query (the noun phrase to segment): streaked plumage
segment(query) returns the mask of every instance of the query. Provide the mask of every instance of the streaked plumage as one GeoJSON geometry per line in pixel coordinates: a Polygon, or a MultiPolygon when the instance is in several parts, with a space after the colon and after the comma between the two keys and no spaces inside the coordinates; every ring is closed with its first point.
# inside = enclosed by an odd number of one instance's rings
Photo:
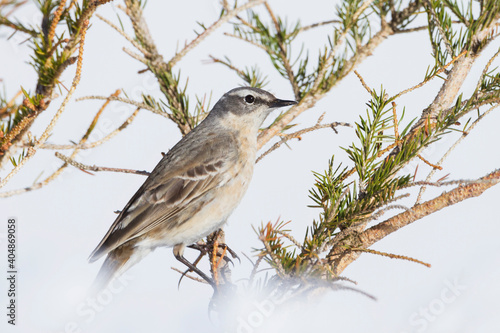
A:
{"type": "Polygon", "coordinates": [[[296,102],[279,100],[264,90],[253,88],[236,88],[225,94],[216,104],[205,120],[178,142],[161,160],[143,184],[120,213],[102,240],[90,256],[89,261],[94,262],[107,253],[107,257],[97,277],[95,287],[102,288],[112,279],[133,265],[158,246],[174,247],[174,254],[181,257],[185,246],[196,242],[221,227],[238,204],[245,193],[252,175],[256,156],[258,129],[272,109],[293,104],[296,102]]]}

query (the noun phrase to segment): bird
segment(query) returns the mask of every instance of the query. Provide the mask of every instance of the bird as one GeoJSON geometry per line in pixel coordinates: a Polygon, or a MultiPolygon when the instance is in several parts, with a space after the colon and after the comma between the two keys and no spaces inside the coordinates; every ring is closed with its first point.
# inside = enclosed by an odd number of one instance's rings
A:
{"type": "Polygon", "coordinates": [[[164,155],[145,181],[120,212],[108,231],[89,257],[89,262],[94,262],[106,255],[105,259],[93,284],[93,290],[102,290],[111,282],[158,247],[173,247],[174,257],[199,275],[213,286],[214,282],[184,257],[185,247],[195,243],[222,227],[240,202],[248,187],[253,174],[258,146],[257,141],[259,130],[267,116],[276,109],[297,104],[296,101],[278,99],[272,94],[262,89],[250,87],[239,87],[229,91],[222,96],[202,122],[188,133],[164,155]]]}

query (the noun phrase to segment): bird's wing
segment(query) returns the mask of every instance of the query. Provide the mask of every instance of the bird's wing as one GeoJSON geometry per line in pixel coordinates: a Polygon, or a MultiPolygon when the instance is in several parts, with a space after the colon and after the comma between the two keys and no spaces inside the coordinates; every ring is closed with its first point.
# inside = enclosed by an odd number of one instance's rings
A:
{"type": "Polygon", "coordinates": [[[89,261],[93,262],[105,254],[126,242],[142,235],[161,224],[168,230],[184,222],[185,218],[192,214],[180,214],[181,212],[194,213],[204,204],[204,200],[195,200],[215,187],[223,186],[228,179],[227,171],[237,157],[237,149],[230,138],[219,135],[208,135],[209,139],[205,136],[202,143],[190,141],[189,145],[184,144],[186,140],[181,140],[158,164],[145,182],[123,209],[100,243],[89,257],[89,261]]]}

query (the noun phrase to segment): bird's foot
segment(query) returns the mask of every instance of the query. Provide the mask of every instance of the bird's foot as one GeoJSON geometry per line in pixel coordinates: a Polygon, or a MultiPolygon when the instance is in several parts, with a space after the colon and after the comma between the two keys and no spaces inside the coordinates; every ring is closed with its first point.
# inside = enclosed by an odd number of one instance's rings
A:
{"type": "MultiPolygon", "coordinates": [[[[213,250],[215,253],[218,257],[222,256],[222,254],[216,251],[214,251],[214,242],[205,242],[201,241],[194,244],[187,246],[188,247],[200,251],[200,255],[201,257],[213,250]]],[[[218,248],[220,248],[230,253],[230,254],[233,259],[237,259],[241,264],[241,261],[238,255],[226,244],[217,244],[218,248]]],[[[233,261],[228,257],[224,255],[223,258],[225,261],[229,262],[234,265],[233,261]]]]}

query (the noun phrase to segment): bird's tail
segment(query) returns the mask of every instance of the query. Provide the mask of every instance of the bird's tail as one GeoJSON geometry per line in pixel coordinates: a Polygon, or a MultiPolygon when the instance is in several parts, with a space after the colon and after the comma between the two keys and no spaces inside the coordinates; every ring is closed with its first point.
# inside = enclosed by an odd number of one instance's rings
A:
{"type": "Polygon", "coordinates": [[[142,259],[146,255],[151,251],[149,250],[136,248],[134,245],[125,244],[109,252],[94,281],[91,288],[91,295],[96,295],[103,290],[115,279],[122,275],[126,271],[142,259]]]}

